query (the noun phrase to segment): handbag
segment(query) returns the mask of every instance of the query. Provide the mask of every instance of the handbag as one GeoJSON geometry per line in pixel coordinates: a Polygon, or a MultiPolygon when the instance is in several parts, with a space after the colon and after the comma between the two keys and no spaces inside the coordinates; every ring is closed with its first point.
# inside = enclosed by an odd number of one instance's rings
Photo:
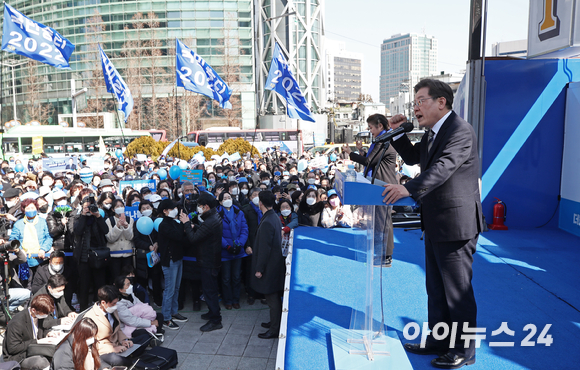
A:
{"type": "Polygon", "coordinates": [[[136,364],[135,368],[141,370],[167,370],[176,367],[178,363],[178,356],[176,351],[172,349],[157,346],[141,355],[135,363],[136,364]]]}
{"type": "Polygon", "coordinates": [[[88,249],[88,264],[90,268],[96,269],[100,269],[108,266],[108,264],[110,257],[110,250],[107,248],[100,249],[88,249]]]}

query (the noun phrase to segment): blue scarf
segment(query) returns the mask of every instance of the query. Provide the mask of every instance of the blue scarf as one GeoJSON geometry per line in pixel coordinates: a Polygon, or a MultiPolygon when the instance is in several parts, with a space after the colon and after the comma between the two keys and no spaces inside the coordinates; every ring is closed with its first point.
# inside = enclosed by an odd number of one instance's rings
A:
{"type": "MultiPolygon", "coordinates": [[[[374,148],[376,143],[373,142],[370,146],[366,156],[368,158],[371,153],[372,152],[374,148]]],[[[367,176],[372,176],[373,170],[373,168],[368,168],[367,176]]],[[[381,131],[377,137],[378,137],[386,133],[386,130],[382,130],[384,131],[381,131]]]]}
{"type": "Polygon", "coordinates": [[[222,207],[225,215],[228,220],[230,225],[230,229],[233,241],[234,240],[235,241],[237,237],[237,227],[235,217],[234,207],[232,206],[229,211],[226,207],[222,207]]]}
{"type": "Polygon", "coordinates": [[[252,202],[250,202],[251,205],[256,212],[258,216],[258,225],[261,221],[261,219],[263,215],[262,212],[258,206],[257,206],[252,202]]]}

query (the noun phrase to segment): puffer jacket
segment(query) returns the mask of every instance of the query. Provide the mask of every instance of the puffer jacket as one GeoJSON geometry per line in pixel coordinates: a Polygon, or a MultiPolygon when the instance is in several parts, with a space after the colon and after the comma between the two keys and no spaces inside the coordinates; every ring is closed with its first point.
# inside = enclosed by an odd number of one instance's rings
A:
{"type": "Polygon", "coordinates": [[[73,249],[73,256],[77,263],[86,262],[88,261],[88,249],[102,249],[107,247],[106,235],[108,232],[108,227],[103,217],[88,216],[78,213],[69,220],[69,228],[71,228],[74,236],[73,249]]]}
{"type": "Polygon", "coordinates": [[[217,210],[223,222],[222,243],[222,249],[221,254],[222,260],[228,260],[246,257],[247,255],[244,247],[247,241],[249,232],[244,213],[237,206],[233,205],[234,215],[235,215],[236,233],[238,235],[232,235],[230,220],[226,214],[226,209],[222,206],[218,206],[217,210]],[[235,242],[239,243],[241,247],[239,254],[234,255],[227,251],[227,246],[233,246],[235,242]]]}
{"type": "Polygon", "coordinates": [[[223,226],[222,220],[216,208],[213,208],[201,215],[203,222],[198,226],[196,225],[192,230],[191,222],[187,222],[184,226],[187,239],[190,244],[187,248],[195,248],[195,253],[199,266],[203,268],[219,268],[221,265],[221,258],[223,226]]]}
{"type": "Polygon", "coordinates": [[[53,238],[53,248],[56,250],[71,250],[70,234],[67,225],[62,224],[63,214],[52,211],[48,215],[46,219],[50,236],[53,238]]]}
{"type": "Polygon", "coordinates": [[[108,218],[105,222],[109,229],[109,231],[106,235],[107,243],[107,247],[110,249],[112,258],[129,257],[133,255],[133,234],[134,222],[132,218],[127,219],[129,226],[125,229],[121,228],[116,218],[108,218]],[[125,251],[128,250],[132,252],[122,253],[114,253],[118,251],[125,251]]]}

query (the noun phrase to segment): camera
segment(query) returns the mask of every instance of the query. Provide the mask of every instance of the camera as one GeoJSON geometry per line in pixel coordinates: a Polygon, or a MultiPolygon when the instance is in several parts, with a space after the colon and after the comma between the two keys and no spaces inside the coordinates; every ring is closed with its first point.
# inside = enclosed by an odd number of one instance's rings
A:
{"type": "Polygon", "coordinates": [[[13,241],[9,241],[2,244],[0,244],[0,253],[17,250],[20,246],[20,242],[17,240],[11,240],[13,241]]]}
{"type": "Polygon", "coordinates": [[[91,213],[97,213],[98,211],[98,209],[95,198],[93,194],[90,194],[88,198],[89,198],[89,204],[88,208],[91,213]]]}

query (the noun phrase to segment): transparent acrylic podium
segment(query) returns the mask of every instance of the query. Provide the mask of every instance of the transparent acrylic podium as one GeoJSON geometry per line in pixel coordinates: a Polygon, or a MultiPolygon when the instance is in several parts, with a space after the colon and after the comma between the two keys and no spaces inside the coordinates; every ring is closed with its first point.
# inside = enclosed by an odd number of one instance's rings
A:
{"type": "MultiPolygon", "coordinates": [[[[349,329],[331,329],[331,336],[336,370],[359,369],[412,369],[404,350],[396,334],[390,335],[386,330],[386,317],[388,310],[383,304],[387,291],[383,285],[383,277],[389,270],[382,268],[386,234],[386,217],[390,215],[392,207],[384,204],[382,194],[384,187],[377,184],[373,185],[359,173],[356,182],[345,182],[345,174],[336,171],[335,188],[343,204],[353,206],[354,232],[354,246],[348,246],[356,250],[357,261],[355,274],[361,278],[352,283],[357,285],[351,317],[349,329]]],[[[394,205],[413,205],[416,203],[410,198],[403,198],[394,205]]]]}

